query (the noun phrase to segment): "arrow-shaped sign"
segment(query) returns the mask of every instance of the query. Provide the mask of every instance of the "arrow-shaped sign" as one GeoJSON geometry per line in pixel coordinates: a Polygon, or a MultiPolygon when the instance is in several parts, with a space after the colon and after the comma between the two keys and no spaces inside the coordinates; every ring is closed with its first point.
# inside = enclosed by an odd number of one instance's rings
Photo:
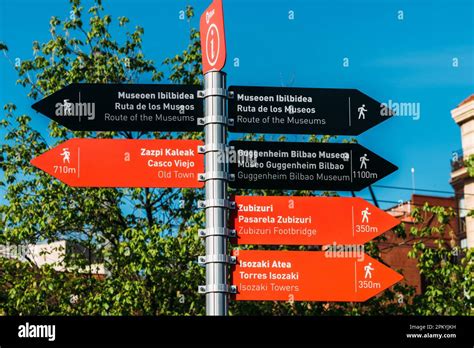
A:
{"type": "Polygon", "coordinates": [[[391,117],[392,113],[388,107],[356,89],[309,88],[258,87],[242,86],[231,86],[228,91],[233,92],[233,97],[229,99],[228,106],[229,117],[234,119],[234,125],[228,128],[233,132],[301,134],[354,135],[358,135],[391,117]]]}
{"type": "Polygon", "coordinates": [[[237,250],[233,252],[237,259],[237,263],[232,269],[232,284],[237,287],[237,294],[233,295],[234,299],[239,300],[297,301],[329,301],[333,302],[346,301],[363,302],[403,279],[401,275],[365,254],[361,248],[356,251],[341,250],[313,251],[271,251],[237,250]]]}
{"type": "Polygon", "coordinates": [[[364,244],[399,224],[398,220],[382,210],[372,205],[361,198],[282,196],[235,196],[236,208],[233,212],[231,218],[232,227],[236,230],[237,238],[233,240],[237,244],[299,245],[352,244],[364,244]]]}
{"type": "Polygon", "coordinates": [[[201,86],[189,85],[128,84],[79,84],[75,83],[67,86],[33,105],[34,109],[71,130],[90,131],[202,131],[203,126],[197,124],[197,119],[203,115],[202,99],[198,99],[197,94],[201,86]]]}
{"type": "Polygon", "coordinates": [[[229,153],[230,172],[235,175],[235,181],[231,181],[229,185],[234,188],[259,189],[286,189],[358,191],[370,185],[398,169],[399,168],[358,144],[274,142],[233,141],[229,145],[235,149],[229,153]]]}
{"type": "Polygon", "coordinates": [[[63,182],[73,187],[163,187],[196,188],[203,186],[203,182],[198,182],[198,174],[203,172],[204,166],[203,155],[197,153],[197,147],[203,145],[202,141],[192,140],[139,140],[117,139],[70,139],[32,160],[31,164],[39,168],[63,182]]]}

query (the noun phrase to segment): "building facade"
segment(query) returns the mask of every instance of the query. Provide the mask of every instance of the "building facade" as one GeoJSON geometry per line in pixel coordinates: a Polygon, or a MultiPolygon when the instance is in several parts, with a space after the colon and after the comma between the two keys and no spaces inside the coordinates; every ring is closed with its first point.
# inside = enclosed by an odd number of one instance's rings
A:
{"type": "Polygon", "coordinates": [[[474,154],[474,93],[459,104],[456,108],[451,111],[452,118],[460,128],[462,144],[462,150],[453,153],[452,163],[451,180],[450,182],[453,187],[458,204],[460,208],[460,227],[462,236],[460,243],[461,247],[465,247],[474,248],[474,217],[467,216],[467,212],[474,209],[474,177],[469,176],[468,170],[464,164],[467,159],[474,154]]]}

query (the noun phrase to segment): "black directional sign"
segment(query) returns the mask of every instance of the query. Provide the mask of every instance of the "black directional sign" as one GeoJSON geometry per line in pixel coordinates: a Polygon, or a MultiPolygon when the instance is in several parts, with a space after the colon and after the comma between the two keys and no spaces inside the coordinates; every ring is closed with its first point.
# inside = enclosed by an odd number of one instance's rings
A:
{"type": "Polygon", "coordinates": [[[228,152],[228,159],[231,173],[235,175],[235,181],[231,181],[229,185],[234,188],[257,189],[292,189],[315,190],[358,191],[372,184],[399,168],[358,144],[275,142],[232,141],[229,145],[234,147],[234,151],[228,152]]]}
{"type": "Polygon", "coordinates": [[[229,117],[234,119],[234,126],[228,127],[231,132],[302,134],[351,135],[358,135],[391,117],[392,113],[387,107],[356,89],[301,88],[260,87],[232,86],[228,88],[234,95],[228,102],[229,117]]]}
{"type": "Polygon", "coordinates": [[[203,116],[203,100],[197,98],[197,93],[200,87],[191,85],[125,84],[72,84],[35,103],[32,108],[71,130],[92,131],[202,131],[203,126],[197,125],[197,118],[203,116]]]}

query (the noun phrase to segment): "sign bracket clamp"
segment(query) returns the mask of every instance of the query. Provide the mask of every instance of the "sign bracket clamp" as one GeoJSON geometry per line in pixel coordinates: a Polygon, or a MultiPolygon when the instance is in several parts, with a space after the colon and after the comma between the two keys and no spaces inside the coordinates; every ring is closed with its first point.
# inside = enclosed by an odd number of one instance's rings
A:
{"type": "Polygon", "coordinates": [[[218,180],[235,181],[235,174],[231,174],[227,172],[221,171],[212,171],[214,172],[199,173],[198,176],[198,181],[205,181],[203,182],[210,180],[218,180]]]}
{"type": "Polygon", "coordinates": [[[210,255],[203,256],[199,256],[198,259],[198,264],[202,266],[205,266],[206,264],[213,263],[223,263],[231,265],[235,265],[237,261],[237,260],[236,256],[232,256],[224,254],[208,254],[210,255]]]}
{"type": "Polygon", "coordinates": [[[200,154],[205,154],[208,152],[220,152],[225,154],[226,152],[231,151],[235,151],[235,147],[224,144],[208,144],[206,145],[202,145],[198,146],[197,151],[200,154]]]}
{"type": "Polygon", "coordinates": [[[234,92],[232,91],[228,91],[227,89],[223,88],[210,88],[206,89],[197,91],[197,98],[201,98],[203,99],[212,96],[216,96],[223,97],[229,99],[233,99],[234,97],[234,92]]]}
{"type": "Polygon", "coordinates": [[[208,228],[206,229],[199,229],[198,232],[199,236],[203,238],[214,236],[222,236],[230,238],[235,238],[236,236],[236,231],[235,229],[223,228],[208,228]]]}
{"type": "Polygon", "coordinates": [[[202,294],[215,293],[219,293],[236,294],[237,292],[237,286],[233,285],[223,284],[219,284],[215,286],[211,285],[202,285],[198,286],[198,293],[202,294]]]}
{"type": "Polygon", "coordinates": [[[234,126],[234,119],[231,119],[226,117],[214,115],[215,116],[208,116],[200,118],[197,118],[197,124],[201,126],[201,125],[204,126],[210,124],[221,124],[229,126],[234,126]]]}
{"type": "Polygon", "coordinates": [[[211,199],[207,200],[199,200],[198,203],[198,208],[206,209],[209,208],[219,208],[235,209],[236,205],[234,201],[232,201],[225,199],[211,199]]]}

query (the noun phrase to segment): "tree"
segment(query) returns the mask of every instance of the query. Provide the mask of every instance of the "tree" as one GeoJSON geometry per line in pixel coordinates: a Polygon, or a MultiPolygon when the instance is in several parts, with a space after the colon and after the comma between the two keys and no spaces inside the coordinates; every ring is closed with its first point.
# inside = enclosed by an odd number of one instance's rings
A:
{"type": "Polygon", "coordinates": [[[420,315],[474,315],[474,286],[473,277],[474,267],[472,255],[474,249],[463,249],[455,244],[451,245],[442,237],[446,234],[449,221],[455,218],[455,213],[452,208],[438,207],[432,207],[426,204],[422,209],[415,209],[412,215],[416,223],[420,223],[424,226],[418,228],[414,227],[410,230],[411,235],[418,238],[408,256],[418,260],[419,273],[424,276],[427,286],[423,294],[414,298],[413,305],[414,313],[420,315]],[[424,225],[425,219],[423,213],[433,214],[440,225],[431,227],[424,225]],[[427,237],[434,237],[434,247],[429,247],[425,241],[427,237]]]}
{"type": "MultiPolygon", "coordinates": [[[[37,268],[34,264],[2,259],[1,308],[7,314],[149,314],[203,313],[203,298],[195,292],[204,272],[195,262],[197,256],[203,252],[196,231],[202,224],[203,214],[196,207],[196,201],[203,194],[196,190],[150,189],[77,189],[68,187],[32,167],[28,162],[49,147],[72,137],[121,138],[170,138],[168,133],[94,132],[71,132],[53,122],[49,124],[49,138],[31,128],[29,115],[14,116],[15,106],[11,104],[5,107],[6,115],[1,124],[6,133],[2,148],[4,178],[1,183],[8,203],[0,206],[2,216],[1,225],[0,244],[22,245],[44,241],[67,240],[88,248],[101,258],[111,276],[99,280],[94,278],[86,260],[69,255],[66,262],[71,268],[69,273],[57,273],[50,267],[37,268]]],[[[73,82],[106,83],[132,83],[140,77],[147,77],[154,81],[162,81],[164,74],[155,67],[152,61],[145,59],[142,49],[143,28],[136,26],[133,32],[126,31],[124,43],[114,40],[110,31],[113,21],[110,15],[105,14],[101,0],[97,0],[88,11],[84,12],[79,0],[71,0],[71,16],[64,21],[52,16],[49,30],[52,38],[46,43],[33,42],[34,59],[23,61],[18,69],[19,83],[29,89],[28,96],[34,99],[48,95],[73,82]],[[83,25],[84,16],[88,21],[90,26],[83,25]]],[[[189,48],[166,62],[171,68],[170,81],[178,83],[199,83],[199,36],[197,30],[191,30],[189,48]]],[[[123,31],[130,21],[125,17],[118,17],[118,25],[123,31]]],[[[202,134],[185,134],[181,137],[199,138],[202,134]]],[[[193,15],[192,8],[188,7],[186,13],[189,20],[193,15]]],[[[9,49],[2,43],[3,52],[9,49]]]]}

